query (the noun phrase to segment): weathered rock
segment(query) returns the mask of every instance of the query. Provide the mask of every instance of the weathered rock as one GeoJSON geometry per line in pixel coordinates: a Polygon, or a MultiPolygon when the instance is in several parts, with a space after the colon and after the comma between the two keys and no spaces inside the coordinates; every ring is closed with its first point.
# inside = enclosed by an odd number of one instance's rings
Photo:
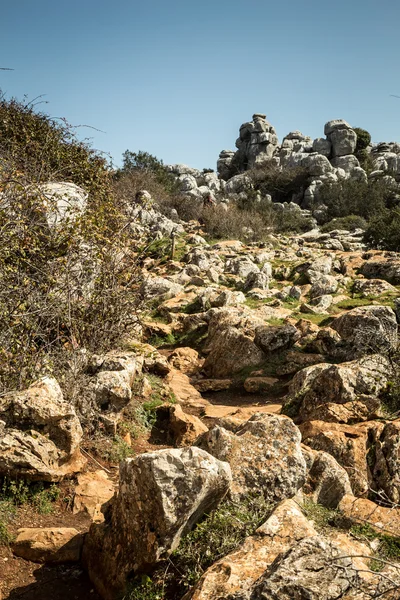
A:
{"type": "Polygon", "coordinates": [[[245,290],[259,289],[264,290],[268,290],[269,284],[269,279],[268,275],[262,272],[251,272],[247,275],[244,287],[245,290]]]}
{"type": "Polygon", "coordinates": [[[368,354],[377,353],[385,353],[396,348],[398,339],[396,315],[390,307],[384,306],[371,305],[359,307],[351,310],[335,319],[335,321],[330,326],[339,333],[342,339],[345,340],[349,347],[349,352],[354,358],[368,354]]]}
{"type": "Polygon", "coordinates": [[[357,141],[357,136],[354,130],[346,128],[342,129],[338,128],[329,133],[329,140],[332,145],[332,153],[333,157],[343,156],[352,154],[355,150],[357,141]]]}
{"type": "Polygon", "coordinates": [[[268,391],[275,386],[279,381],[278,379],[271,377],[255,376],[246,378],[243,385],[245,390],[249,393],[263,393],[268,391]]]}
{"type": "Polygon", "coordinates": [[[287,552],[294,543],[302,539],[315,536],[316,532],[312,525],[303,514],[297,503],[292,500],[285,500],[278,505],[264,524],[259,527],[253,536],[246,538],[239,548],[218,561],[207,570],[193,589],[185,596],[184,600],[209,600],[218,598],[223,599],[232,597],[236,598],[236,594],[250,589],[267,568],[271,565],[278,555],[287,552]]]}
{"type": "Polygon", "coordinates": [[[370,462],[374,462],[372,474],[373,474],[375,491],[383,491],[387,498],[396,505],[400,505],[400,420],[387,423],[378,439],[377,439],[373,448],[373,458],[370,462]]]}
{"type": "Polygon", "coordinates": [[[344,598],[344,594],[355,587],[359,586],[360,580],[352,560],[343,553],[338,545],[318,536],[301,540],[294,545],[287,553],[282,553],[259,579],[250,591],[235,595],[235,600],[293,600],[294,598],[312,600],[338,600],[344,598]]]}
{"type": "Polygon", "coordinates": [[[132,397],[131,385],[129,372],[125,370],[120,371],[102,371],[97,374],[94,382],[96,402],[102,410],[106,410],[121,411],[130,401],[132,397]]]}
{"type": "Polygon", "coordinates": [[[12,544],[12,548],[14,555],[24,558],[26,560],[38,563],[54,563],[79,562],[83,543],[83,534],[72,528],[24,528],[18,530],[16,539],[12,544]]]}
{"type": "Polygon", "coordinates": [[[84,512],[88,513],[94,522],[101,522],[105,519],[102,510],[102,506],[108,502],[114,495],[114,486],[103,469],[98,471],[79,474],[77,478],[78,484],[74,490],[74,494],[73,513],[76,514],[80,512],[84,512]]]}
{"type": "Polygon", "coordinates": [[[247,256],[238,257],[228,260],[226,264],[225,271],[227,273],[231,273],[239,276],[240,277],[247,278],[250,273],[259,273],[260,271],[259,267],[247,256]]]}
{"type": "MultiPolygon", "coordinates": [[[[294,377],[289,388],[289,392],[283,407],[283,412],[300,421],[319,419],[319,414],[325,404],[343,404],[351,411],[349,404],[357,400],[365,404],[368,398],[375,398],[386,385],[390,365],[388,360],[383,357],[373,355],[362,359],[338,365],[324,363],[308,367],[298,372],[294,377]]],[[[371,410],[376,411],[376,406],[373,402],[371,410]]]]}
{"type": "Polygon", "coordinates": [[[142,285],[140,289],[143,298],[147,299],[156,297],[161,295],[164,299],[171,298],[176,295],[183,291],[183,287],[177,283],[173,282],[161,277],[157,277],[152,279],[147,279],[142,285]]]}
{"type": "Polygon", "coordinates": [[[338,287],[338,283],[335,277],[328,275],[321,275],[314,281],[310,290],[310,298],[313,299],[318,298],[325,295],[333,294],[337,291],[338,287]]]}
{"type": "Polygon", "coordinates": [[[336,169],[342,169],[346,174],[351,174],[354,169],[360,168],[360,164],[357,158],[351,154],[347,154],[349,155],[339,156],[332,158],[331,163],[336,169]]]}
{"type": "Polygon", "coordinates": [[[188,347],[180,347],[175,350],[169,357],[169,361],[174,367],[182,372],[190,375],[197,371],[201,363],[198,352],[192,348],[188,347]]]}
{"type": "Polygon", "coordinates": [[[39,186],[39,190],[44,199],[47,223],[52,228],[57,227],[62,224],[75,220],[85,211],[87,203],[88,195],[83,189],[73,183],[67,182],[50,182],[39,186]]]}
{"type": "Polygon", "coordinates": [[[203,367],[206,374],[212,378],[227,378],[247,367],[255,367],[261,364],[266,356],[253,341],[255,328],[262,323],[262,320],[245,311],[232,309],[226,309],[214,313],[210,320],[207,344],[203,351],[208,354],[203,367]]]}
{"type": "Polygon", "coordinates": [[[290,324],[286,324],[281,326],[261,326],[256,328],[255,334],[254,343],[266,353],[270,353],[276,351],[286,349],[294,345],[295,343],[301,336],[297,328],[290,324]]]}
{"type": "Polygon", "coordinates": [[[346,129],[350,130],[352,128],[351,127],[348,122],[342,119],[334,119],[327,122],[324,127],[324,133],[325,135],[329,135],[334,131],[338,129],[346,129]]]}
{"type": "Polygon", "coordinates": [[[371,279],[367,280],[359,279],[354,282],[353,288],[353,292],[359,294],[363,297],[374,297],[379,296],[388,292],[396,292],[396,288],[386,281],[381,279],[371,279]]]}
{"type": "Polygon", "coordinates": [[[316,138],[313,142],[313,151],[319,154],[329,157],[331,154],[332,149],[332,145],[330,141],[324,138],[316,138]]]}
{"type": "Polygon", "coordinates": [[[367,279],[382,279],[394,285],[400,285],[400,260],[397,258],[393,258],[385,259],[377,257],[378,258],[373,258],[365,262],[361,267],[360,271],[367,279]]]}
{"type": "Polygon", "coordinates": [[[202,434],[208,431],[208,429],[199,418],[193,415],[185,413],[182,409],[180,405],[175,405],[165,404],[157,409],[157,418],[169,435],[173,443],[176,447],[193,445],[197,438],[202,434]]]}
{"type": "Polygon", "coordinates": [[[373,422],[365,423],[352,426],[320,421],[310,421],[300,425],[303,442],[315,450],[327,452],[346,470],[350,480],[353,492],[357,497],[368,493],[372,479],[367,459],[370,444],[368,436],[377,437],[377,433],[382,426],[373,422]]]}
{"type": "Polygon", "coordinates": [[[347,494],[340,502],[338,508],[344,515],[350,519],[365,525],[366,523],[373,527],[378,533],[382,532],[396,537],[400,537],[400,509],[397,507],[388,507],[380,506],[373,502],[365,498],[357,498],[353,495],[347,494]]]}
{"type": "Polygon", "coordinates": [[[317,452],[307,448],[307,450],[311,455],[312,464],[309,469],[306,482],[303,488],[303,492],[312,498],[313,502],[324,506],[328,508],[335,509],[346,494],[351,494],[352,490],[348,474],[337,462],[331,455],[326,452],[321,451],[317,452]]]}
{"type": "Polygon", "coordinates": [[[8,394],[0,398],[0,473],[12,476],[22,476],[30,479],[52,481],[60,480],[66,475],[80,471],[85,463],[79,452],[79,445],[82,438],[82,429],[78,418],[72,406],[64,401],[61,389],[55,379],[47,377],[32,384],[27,390],[8,394]]]}
{"type": "Polygon", "coordinates": [[[300,445],[300,433],[291,420],[281,416],[262,413],[254,414],[235,434],[216,426],[198,440],[197,444],[217,458],[228,461],[232,469],[233,481],[230,494],[237,499],[254,492],[261,493],[268,499],[275,501],[293,497],[304,483],[305,479],[306,467],[300,445]]]}
{"type": "Polygon", "coordinates": [[[213,509],[227,492],[231,482],[231,472],[228,464],[218,460],[199,448],[167,449],[140,455],[133,459],[127,459],[121,463],[119,492],[103,524],[93,524],[85,542],[83,557],[91,579],[104,599],[109,600],[124,592],[129,574],[147,569],[169,555],[178,545],[181,538],[201,517],[205,512],[213,509]]]}

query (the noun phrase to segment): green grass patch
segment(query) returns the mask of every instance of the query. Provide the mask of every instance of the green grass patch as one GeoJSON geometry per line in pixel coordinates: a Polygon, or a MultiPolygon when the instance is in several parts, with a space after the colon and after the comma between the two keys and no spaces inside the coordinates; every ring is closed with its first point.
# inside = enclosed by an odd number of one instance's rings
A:
{"type": "Polygon", "coordinates": [[[271,513],[273,506],[260,495],[250,495],[242,502],[238,503],[227,499],[223,500],[215,510],[205,516],[181,541],[178,548],[173,553],[167,563],[163,563],[149,576],[140,576],[131,583],[129,593],[125,596],[125,600],[175,600],[182,597],[197,582],[208,567],[227,554],[235,550],[246,537],[254,534],[257,528],[268,518],[271,513]]]}
{"type": "Polygon", "coordinates": [[[369,523],[358,523],[342,515],[340,511],[326,508],[307,499],[304,502],[302,508],[304,513],[308,519],[313,521],[316,530],[324,534],[329,534],[329,529],[335,528],[347,532],[362,542],[380,541],[369,561],[371,570],[378,571],[382,570],[385,564],[378,560],[378,558],[396,563],[400,561],[400,537],[393,536],[376,531],[369,523]]]}
{"type": "MultiPolygon", "coordinates": [[[[393,562],[400,562],[400,538],[383,533],[378,532],[370,525],[367,523],[362,524],[356,524],[351,527],[350,531],[354,536],[362,541],[369,541],[378,540],[379,544],[375,552],[376,557],[385,560],[393,562]]],[[[378,571],[382,570],[385,565],[377,559],[371,558],[370,565],[371,570],[378,571]]]]}
{"type": "Polygon", "coordinates": [[[311,314],[297,312],[292,314],[292,318],[301,319],[309,321],[314,324],[321,326],[327,326],[333,321],[334,317],[324,314],[319,315],[319,314],[315,315],[311,314]]]}

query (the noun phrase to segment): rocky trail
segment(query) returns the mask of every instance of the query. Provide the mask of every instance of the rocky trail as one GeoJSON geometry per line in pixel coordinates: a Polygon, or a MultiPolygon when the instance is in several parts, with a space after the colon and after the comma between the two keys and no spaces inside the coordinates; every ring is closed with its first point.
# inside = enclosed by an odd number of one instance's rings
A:
{"type": "MultiPolygon", "coordinates": [[[[69,250],[62,246],[38,263],[44,278],[24,266],[23,277],[7,263],[4,271],[12,293],[22,280],[33,281],[28,304],[37,307],[39,280],[45,291],[44,313],[50,317],[41,330],[24,303],[16,318],[12,309],[7,333],[18,331],[22,319],[32,342],[36,377],[26,378],[24,385],[10,384],[0,396],[0,600],[121,600],[355,600],[400,599],[400,253],[367,247],[359,213],[346,215],[349,228],[318,228],[335,214],[331,204],[319,203],[327,188],[345,182],[362,186],[362,195],[386,185],[395,207],[399,201],[400,145],[392,144],[367,145],[370,162],[362,162],[357,131],[342,119],[327,122],[324,137],[313,140],[297,131],[286,135],[281,144],[265,116],[258,113],[241,127],[235,151],[222,151],[218,163],[219,175],[181,165],[159,166],[166,181],[179,185],[177,206],[194,211],[183,221],[172,204],[156,203],[146,190],[137,191],[132,173],[114,174],[120,215],[115,216],[115,206],[99,218],[102,229],[89,237],[96,220],[90,212],[90,195],[72,182],[39,185],[39,249],[46,230],[51,250],[63,220],[67,230],[89,214],[87,236],[101,248],[83,242],[80,228],[69,250]],[[220,234],[225,218],[241,239],[220,234]],[[273,222],[301,224],[297,229],[269,227],[273,222]],[[282,201],[280,186],[285,180],[291,201],[282,201]],[[73,335],[71,306],[76,311],[78,336],[73,335]],[[262,185],[275,181],[274,198],[262,185]],[[105,253],[106,234],[113,238],[105,253]],[[59,353],[53,354],[54,333],[59,353]],[[50,343],[44,354],[42,338],[50,343]]],[[[23,374],[24,348],[18,335],[8,347],[5,363],[16,382],[23,374]]],[[[32,195],[32,188],[11,184],[1,195],[16,213],[32,195]]],[[[115,199],[106,186],[99,207],[115,199]]],[[[34,232],[28,221],[26,243],[28,248],[34,232]]]]}
{"type": "MultiPolygon", "coordinates": [[[[400,256],[361,248],[358,232],[336,231],[329,235],[315,231],[289,237],[272,235],[268,243],[247,245],[235,240],[209,245],[194,222],[181,235],[182,249],[179,258],[148,258],[144,262],[142,292],[147,304],[142,316],[143,337],[105,355],[92,357],[82,380],[84,395],[73,407],[67,404],[56,380],[48,377],[0,401],[1,439],[0,469],[14,476],[56,483],[60,492],[48,515],[21,501],[7,521],[10,542],[0,549],[0,585],[3,599],[113,598],[125,590],[132,573],[152,573],[177,548],[182,537],[226,496],[239,505],[256,493],[272,503],[269,517],[234,549],[203,571],[195,586],[165,598],[203,599],[294,598],[306,586],[311,599],[322,586],[322,597],[360,600],[372,597],[370,589],[383,590],[387,599],[399,597],[386,591],[388,579],[399,583],[395,554],[382,571],[369,568],[386,534],[394,539],[400,529],[397,505],[400,499],[399,458],[400,422],[382,396],[391,375],[390,355],[397,349],[397,299],[400,294],[400,256]],[[328,525],[341,516],[352,521],[352,527],[328,525]],[[325,565],[323,579],[315,580],[313,564],[325,565]],[[331,240],[347,241],[347,251],[333,249],[331,240]],[[312,505],[328,515],[323,529],[312,505]],[[354,523],[368,524],[367,534],[355,534],[354,523]],[[287,584],[286,570],[298,573],[287,584]],[[343,570],[330,567],[332,555],[343,570]],[[18,424],[9,415],[20,414],[18,424]]],[[[131,598],[157,598],[149,592],[131,598]]]]}

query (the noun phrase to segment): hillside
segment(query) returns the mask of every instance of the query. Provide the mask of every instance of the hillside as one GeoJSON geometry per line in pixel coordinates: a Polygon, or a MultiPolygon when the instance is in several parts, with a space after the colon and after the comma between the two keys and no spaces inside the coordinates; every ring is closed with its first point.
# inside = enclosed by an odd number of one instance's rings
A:
{"type": "Polygon", "coordinates": [[[16,101],[0,105],[1,254],[0,435],[0,598],[138,600],[393,599],[400,595],[400,378],[398,324],[400,317],[400,255],[397,251],[398,145],[373,143],[341,119],[325,125],[326,138],[312,140],[294,131],[279,144],[274,129],[260,113],[241,127],[236,152],[221,152],[217,172],[168,165],[146,153],[124,153],[124,167],[117,172],[68,128],[16,101]]]}

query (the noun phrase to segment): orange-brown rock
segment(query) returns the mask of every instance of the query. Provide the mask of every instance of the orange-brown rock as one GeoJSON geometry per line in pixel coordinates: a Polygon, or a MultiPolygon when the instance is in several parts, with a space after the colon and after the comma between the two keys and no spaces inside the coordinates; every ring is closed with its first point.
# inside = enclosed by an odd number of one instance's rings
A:
{"type": "Polygon", "coordinates": [[[101,510],[102,506],[110,500],[114,494],[114,486],[103,469],[93,472],[89,472],[78,475],[78,484],[75,489],[74,497],[73,512],[75,514],[83,511],[89,514],[94,522],[101,522],[105,519],[101,510]]]}
{"type": "Polygon", "coordinates": [[[45,563],[54,563],[75,562],[79,561],[83,543],[83,535],[73,528],[24,528],[18,530],[16,538],[12,545],[12,549],[14,554],[32,562],[45,563]]]}
{"type": "Polygon", "coordinates": [[[208,429],[199,418],[193,415],[185,413],[180,405],[165,404],[157,409],[157,417],[162,424],[162,427],[167,430],[171,441],[174,446],[191,446],[200,435],[208,431],[208,429]]]}
{"type": "Polygon", "coordinates": [[[307,519],[296,502],[292,500],[285,500],[279,504],[269,518],[256,532],[253,536],[247,538],[239,548],[214,564],[205,572],[195,587],[185,596],[184,600],[208,600],[220,598],[226,598],[232,594],[249,589],[275,559],[279,554],[284,553],[297,541],[317,535],[313,525],[307,519]]]}
{"type": "Polygon", "coordinates": [[[188,375],[192,374],[198,370],[201,366],[203,361],[201,360],[197,351],[192,348],[188,347],[179,347],[170,355],[169,360],[173,367],[179,370],[188,375]]]}
{"type": "Polygon", "coordinates": [[[370,500],[363,498],[357,498],[352,495],[345,495],[340,502],[338,507],[341,512],[347,517],[362,524],[369,524],[379,532],[395,536],[400,536],[400,508],[394,506],[393,508],[380,506],[370,500]]]}
{"type": "Polygon", "coordinates": [[[321,421],[310,421],[299,426],[304,443],[314,449],[324,451],[333,456],[336,460],[348,473],[354,495],[361,496],[368,492],[372,479],[367,458],[370,447],[369,437],[376,437],[383,428],[383,424],[375,422],[367,422],[353,426],[335,423],[328,423],[321,421]]]}

